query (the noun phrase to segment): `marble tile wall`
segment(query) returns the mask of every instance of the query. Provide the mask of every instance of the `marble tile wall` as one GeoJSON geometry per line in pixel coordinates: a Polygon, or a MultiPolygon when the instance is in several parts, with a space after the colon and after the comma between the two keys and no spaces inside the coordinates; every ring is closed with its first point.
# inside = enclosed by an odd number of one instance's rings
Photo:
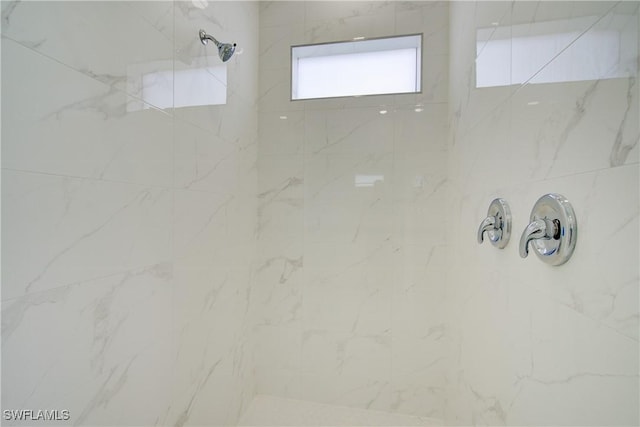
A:
{"type": "Polygon", "coordinates": [[[69,409],[71,425],[175,425],[234,424],[253,394],[248,309],[256,223],[258,6],[252,2],[2,2],[2,409],[69,409]],[[174,79],[173,70],[196,70],[220,64],[215,47],[204,47],[196,37],[202,27],[222,40],[235,40],[243,51],[228,62],[227,105],[173,108],[173,94],[186,90],[183,80],[174,79]],[[154,104],[147,95],[155,89],[169,95],[169,104],[154,104]]]}
{"type": "Polygon", "coordinates": [[[428,417],[452,424],[638,425],[638,231],[638,2],[581,2],[8,2],[1,8],[2,40],[2,409],[66,408],[77,425],[233,425],[255,393],[428,417]],[[423,93],[290,102],[289,48],[292,44],[424,32],[423,93]],[[489,40],[538,35],[537,23],[569,27],[563,45],[531,55],[546,74],[573,53],[571,46],[595,34],[618,31],[625,36],[620,57],[636,59],[626,78],[475,88],[476,30],[496,28],[489,40]],[[557,191],[571,199],[578,217],[579,239],[574,258],[562,267],[547,267],[536,258],[520,259],[514,245],[538,196],[557,191]],[[200,27],[241,48],[228,64],[227,105],[172,108],[146,98],[151,89],[180,94],[189,89],[173,73],[219,65],[215,50],[201,45],[194,35],[200,27]],[[514,239],[504,251],[475,244],[476,229],[492,198],[507,198],[514,214],[514,239]],[[379,176],[373,186],[357,186],[358,176],[379,176]]]}
{"type": "MultiPolygon", "coordinates": [[[[635,425],[639,423],[638,329],[639,325],[638,216],[639,211],[638,140],[638,2],[540,2],[451,2],[449,179],[451,191],[448,211],[454,213],[450,223],[450,274],[445,298],[452,343],[445,418],[450,425],[635,425]],[[627,77],[541,84],[528,83],[477,89],[475,85],[475,66],[484,51],[476,45],[476,30],[495,28],[494,37],[510,44],[514,37],[535,36],[543,26],[571,34],[553,51],[542,50],[526,52],[543,65],[529,79],[565,61],[581,38],[614,31],[630,43],[621,45],[620,57],[633,57],[627,77]],[[548,192],[562,193],[572,202],[578,221],[578,243],[572,259],[564,266],[550,267],[534,256],[521,260],[516,246],[536,199],[548,192]],[[514,233],[508,246],[502,251],[475,242],[475,233],[492,198],[503,197],[511,204],[514,233]]],[[[514,51],[507,67],[516,67],[523,56],[514,51]]]]}
{"type": "Polygon", "coordinates": [[[253,297],[257,308],[255,334],[256,391],[260,393],[313,401],[441,418],[444,398],[445,353],[447,338],[441,305],[446,277],[445,253],[446,247],[442,213],[446,193],[448,70],[448,3],[442,2],[284,2],[260,2],[260,14],[258,247],[253,297]],[[377,96],[290,102],[290,45],[412,33],[424,33],[422,94],[377,96]],[[377,176],[374,186],[358,186],[359,176],[377,176]]]}

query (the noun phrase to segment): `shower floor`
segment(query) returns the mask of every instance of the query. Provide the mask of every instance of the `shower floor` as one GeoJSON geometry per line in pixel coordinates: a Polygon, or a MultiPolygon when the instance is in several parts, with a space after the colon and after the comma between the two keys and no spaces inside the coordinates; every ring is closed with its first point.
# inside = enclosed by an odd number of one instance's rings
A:
{"type": "Polygon", "coordinates": [[[408,415],[345,407],[262,395],[258,395],[254,398],[246,412],[237,425],[242,426],[373,426],[432,426],[443,425],[441,420],[408,415]]]}

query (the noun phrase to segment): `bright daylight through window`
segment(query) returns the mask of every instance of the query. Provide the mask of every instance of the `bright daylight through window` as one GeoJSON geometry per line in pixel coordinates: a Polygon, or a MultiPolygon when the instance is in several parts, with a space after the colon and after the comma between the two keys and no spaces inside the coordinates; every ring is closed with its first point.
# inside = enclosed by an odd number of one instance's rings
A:
{"type": "Polygon", "coordinates": [[[583,34],[583,29],[589,27],[598,17],[586,16],[559,20],[513,25],[499,26],[497,21],[493,27],[476,29],[476,87],[492,87],[525,84],[536,84],[596,80],[631,77],[637,75],[638,27],[637,21],[629,16],[612,14],[607,21],[607,28],[594,28],[583,34]]]}
{"type": "Polygon", "coordinates": [[[414,35],[299,46],[293,46],[291,50],[292,81],[291,100],[384,94],[419,93],[421,89],[421,80],[422,34],[414,35]]]}

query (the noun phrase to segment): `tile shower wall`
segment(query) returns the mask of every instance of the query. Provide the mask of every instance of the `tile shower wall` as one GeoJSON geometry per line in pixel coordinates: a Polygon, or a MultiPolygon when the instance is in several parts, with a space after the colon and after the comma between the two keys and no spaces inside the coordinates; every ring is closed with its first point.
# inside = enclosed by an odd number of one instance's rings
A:
{"type": "MultiPolygon", "coordinates": [[[[638,258],[638,135],[638,2],[456,2],[451,4],[450,156],[449,171],[452,199],[447,211],[452,212],[451,267],[447,294],[453,345],[445,419],[449,424],[534,425],[637,425],[639,421],[638,332],[638,258]],[[560,267],[547,266],[533,255],[521,260],[516,246],[536,199],[547,192],[560,192],[572,202],[578,220],[578,243],[571,261],[560,267]],[[540,65],[529,76],[528,83],[476,89],[475,68],[488,53],[486,41],[476,42],[476,33],[491,28],[489,40],[501,40],[509,46],[518,38],[554,34],[563,35],[554,50],[531,50],[525,54],[540,65]],[[624,41],[618,57],[631,57],[631,63],[620,63],[620,70],[631,77],[537,84],[535,78],[572,59],[583,40],[613,31],[624,41]],[[477,228],[491,200],[501,196],[511,204],[514,231],[507,249],[502,251],[474,242],[477,228]]],[[[503,61],[507,68],[494,71],[513,77],[523,63],[518,50],[508,48],[512,56],[503,61]]]]}
{"type": "Polygon", "coordinates": [[[256,209],[258,6],[251,2],[212,2],[202,10],[207,2],[2,2],[2,409],[69,409],[73,425],[174,425],[233,424],[253,393],[249,350],[248,297],[255,240],[256,209]],[[173,95],[187,92],[184,81],[174,78],[174,69],[196,71],[220,64],[215,48],[202,46],[196,36],[201,27],[224,40],[235,40],[244,51],[228,62],[227,105],[173,108],[173,95]],[[166,97],[149,98],[157,90],[166,97]]]}
{"type": "Polygon", "coordinates": [[[446,189],[446,137],[448,86],[448,4],[444,2],[260,2],[259,162],[258,239],[254,301],[258,308],[255,332],[257,393],[441,418],[444,395],[444,372],[447,335],[441,306],[445,281],[445,231],[442,226],[446,189]],[[424,33],[423,94],[378,96],[290,102],[290,45],[412,33],[424,33]]]}

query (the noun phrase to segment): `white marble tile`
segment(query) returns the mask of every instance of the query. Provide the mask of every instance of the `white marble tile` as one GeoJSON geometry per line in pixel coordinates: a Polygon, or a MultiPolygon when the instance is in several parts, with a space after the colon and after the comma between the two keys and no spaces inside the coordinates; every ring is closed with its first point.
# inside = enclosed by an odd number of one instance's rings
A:
{"type": "MultiPolygon", "coordinates": [[[[259,61],[261,72],[272,69],[279,69],[290,66],[291,62],[291,47],[297,45],[305,44],[304,33],[304,26],[303,21],[291,20],[284,24],[276,26],[261,26],[260,31],[260,57],[259,61]]],[[[295,9],[298,2],[288,2],[289,7],[295,9]]],[[[282,11],[285,15],[292,12],[282,11]]],[[[261,24],[264,20],[261,15],[261,24]]]]}
{"type": "Polygon", "coordinates": [[[174,315],[173,330],[175,344],[172,371],[172,402],[163,415],[163,422],[167,424],[200,424],[205,423],[226,424],[238,418],[242,400],[243,378],[250,362],[250,355],[248,347],[249,331],[249,295],[250,271],[211,265],[196,257],[188,257],[176,262],[175,268],[174,315]],[[212,406],[211,401],[218,402],[212,406]]]}
{"type": "MultiPolygon", "coordinates": [[[[372,381],[381,382],[388,378],[391,365],[391,342],[389,337],[369,335],[366,336],[343,332],[333,332],[309,329],[304,329],[302,336],[302,362],[303,384],[305,375],[323,375],[329,378],[342,377],[339,387],[346,382],[357,382],[364,386],[372,381]]],[[[305,393],[312,394],[321,390],[306,389],[305,393]]],[[[336,394],[333,399],[341,398],[340,394],[336,394]]]]}
{"type": "MultiPolygon", "coordinates": [[[[636,261],[640,255],[638,251],[638,166],[631,165],[590,174],[561,178],[527,188],[524,192],[532,200],[536,197],[531,194],[543,194],[542,188],[551,188],[567,197],[575,207],[580,229],[580,242],[571,260],[559,271],[541,271],[547,281],[535,282],[534,286],[575,310],[601,322],[626,336],[638,340],[638,319],[640,311],[637,298],[638,290],[638,270],[636,261]],[[599,226],[605,222],[611,225],[607,231],[599,226]],[[557,286],[549,286],[553,282],[557,286]]],[[[526,259],[528,264],[535,259],[526,259]]]]}
{"type": "Polygon", "coordinates": [[[301,374],[301,399],[307,400],[318,403],[323,403],[363,409],[386,411],[390,411],[391,389],[389,382],[366,378],[345,375],[325,374],[301,374]]]}
{"type": "MultiPolygon", "coordinates": [[[[437,292],[410,295],[415,301],[397,309],[417,308],[394,323],[393,308],[400,300],[393,295],[397,283],[409,290],[426,280],[434,286],[445,286],[438,255],[433,257],[434,243],[423,243],[427,230],[441,236],[441,227],[421,217],[436,217],[434,209],[446,190],[441,180],[446,162],[446,104],[448,93],[448,30],[442,25],[448,4],[330,3],[305,3],[308,20],[304,24],[305,42],[320,42],[365,35],[385,36],[413,31],[427,33],[423,94],[359,97],[289,102],[289,70],[270,60],[261,65],[261,139],[259,182],[278,197],[264,209],[266,221],[262,221],[260,247],[268,248],[264,256],[273,261],[269,279],[257,282],[267,294],[282,295],[277,301],[293,301],[293,294],[301,291],[303,335],[302,370],[288,367],[258,368],[259,388],[283,395],[354,406],[419,413],[420,399],[429,399],[428,412],[442,403],[430,392],[440,385],[423,386],[402,373],[392,386],[392,326],[403,327],[401,319],[420,323],[405,333],[412,337],[424,331],[423,324],[435,323],[438,310],[426,310],[434,316],[424,316],[425,306],[437,292]],[[278,252],[304,256],[303,278],[293,289],[277,284],[291,255],[273,258],[278,252]],[[303,172],[300,186],[292,187],[290,177],[299,175],[303,172]],[[288,116],[287,123],[274,123],[276,116],[288,116]],[[297,225],[302,214],[305,228],[301,234],[297,225]],[[427,23],[438,22],[439,28],[435,31],[427,23]],[[430,8],[435,7],[439,15],[430,14],[430,8]],[[436,276],[427,272],[434,265],[436,276]],[[426,229],[413,229],[424,223],[426,229]],[[299,165],[300,154],[305,162],[299,165]]],[[[274,12],[263,31],[266,38],[263,46],[285,55],[285,38],[297,38],[296,21],[287,20],[284,10],[276,23],[274,12]],[[287,34],[286,28],[293,28],[295,32],[287,34]]],[[[269,317],[272,321],[281,321],[283,309],[269,317]]],[[[284,6],[274,3],[263,6],[275,10],[284,6]]],[[[296,14],[298,3],[292,3],[291,15],[296,14]]]]}
{"type": "Polygon", "coordinates": [[[532,345],[529,371],[518,377],[519,395],[514,397],[511,404],[515,419],[522,418],[538,423],[550,418],[586,424],[632,424],[638,422],[637,404],[638,400],[637,369],[638,350],[637,341],[632,341],[583,319],[564,307],[537,301],[531,312],[531,325],[532,345]],[[581,408],[576,412],[566,410],[569,408],[581,408]],[[540,411],[543,406],[546,412],[540,411]],[[536,400],[529,397],[536,396],[536,400]]]}
{"type": "MultiPolygon", "coordinates": [[[[469,100],[459,102],[457,106],[453,106],[456,125],[453,136],[453,144],[463,141],[465,137],[469,137],[472,141],[479,136],[495,138],[498,142],[505,143],[503,139],[507,136],[507,129],[502,125],[488,124],[492,121],[508,120],[511,113],[509,101],[517,89],[510,87],[496,87],[478,90],[472,87],[469,91],[469,100]],[[490,132],[488,136],[484,134],[490,132]]],[[[467,147],[478,152],[483,148],[481,144],[466,143],[467,147]]],[[[479,158],[484,158],[492,153],[478,153],[479,158]]]]}
{"type": "Polygon", "coordinates": [[[304,161],[301,155],[279,155],[277,156],[261,156],[258,165],[260,179],[258,193],[258,232],[261,240],[274,238],[279,241],[281,237],[300,236],[304,229],[304,161]]]}
{"type": "Polygon", "coordinates": [[[347,1],[336,3],[328,3],[320,1],[305,2],[305,35],[306,43],[315,43],[333,41],[351,40],[355,37],[372,37],[387,36],[394,33],[394,6],[392,2],[357,2],[347,1]]]}
{"type": "Polygon", "coordinates": [[[412,337],[394,336],[393,341],[392,386],[392,411],[397,412],[434,418],[442,418],[442,410],[445,397],[445,378],[446,366],[449,361],[446,356],[446,347],[444,335],[440,333],[419,338],[412,337]]]}
{"type": "Polygon", "coordinates": [[[176,191],[174,195],[175,204],[174,221],[174,255],[177,259],[188,258],[198,259],[201,263],[222,266],[231,266],[241,268],[249,268],[252,262],[251,250],[255,236],[253,228],[254,213],[245,209],[246,203],[236,195],[222,195],[191,191],[176,191]]]}
{"type": "Polygon", "coordinates": [[[302,304],[304,277],[302,253],[298,252],[290,256],[286,248],[282,248],[282,252],[265,258],[258,256],[256,260],[255,283],[252,289],[252,303],[258,307],[255,319],[256,325],[286,325],[293,324],[300,320],[302,309],[302,304]]]}
{"type": "Polygon", "coordinates": [[[238,94],[228,93],[227,105],[212,105],[188,107],[179,108],[174,111],[175,116],[180,120],[209,133],[219,139],[234,146],[239,150],[257,144],[257,132],[256,127],[245,125],[248,123],[253,123],[258,119],[252,107],[240,99],[238,94]]]}
{"type": "Polygon", "coordinates": [[[431,55],[436,54],[447,54],[449,50],[449,45],[448,41],[449,33],[449,3],[441,1],[409,1],[407,2],[395,2],[395,22],[396,32],[413,33],[423,33],[423,48],[424,52],[431,55]]]}
{"type": "Polygon", "coordinates": [[[485,423],[513,424],[525,421],[538,424],[556,420],[568,423],[595,425],[603,423],[632,424],[638,419],[633,408],[637,401],[637,343],[598,325],[564,306],[556,304],[537,294],[528,287],[517,286],[518,292],[510,291],[508,282],[493,286],[494,293],[479,292],[461,308],[463,328],[477,327],[481,330],[493,330],[491,334],[468,334],[461,353],[462,369],[462,391],[468,395],[473,418],[485,423]]]}
{"type": "Polygon", "coordinates": [[[258,3],[244,2],[205,2],[2,3],[3,59],[3,105],[12,125],[3,129],[3,345],[3,372],[14,373],[3,377],[3,405],[70,409],[72,425],[234,425],[254,393],[250,302],[257,228],[257,189],[258,3]],[[228,65],[227,105],[173,108],[173,91],[182,96],[187,87],[173,74],[219,63],[214,50],[203,47],[196,36],[199,27],[240,47],[228,65]],[[144,80],[162,83],[168,94],[156,110],[140,103],[155,87],[144,80]]]}
{"type": "Polygon", "coordinates": [[[178,425],[233,425],[241,415],[242,401],[242,380],[232,375],[215,374],[216,366],[214,362],[201,372],[198,380],[194,380],[194,385],[183,391],[175,390],[172,406],[164,418],[167,424],[178,425]]]}
{"type": "Polygon", "coordinates": [[[308,204],[305,208],[306,223],[305,236],[306,243],[321,246],[328,244],[337,244],[337,250],[343,247],[346,253],[352,247],[354,251],[377,248],[385,242],[389,242],[393,236],[394,226],[394,210],[391,204],[383,200],[347,202],[337,199],[332,202],[308,204]]]}
{"type": "Polygon", "coordinates": [[[451,2],[450,7],[450,29],[455,27],[456,31],[450,31],[449,79],[450,84],[449,99],[450,127],[451,138],[454,144],[463,127],[468,126],[468,117],[466,113],[471,99],[472,90],[475,86],[475,72],[473,66],[476,53],[476,45],[472,42],[475,36],[473,32],[475,27],[473,19],[475,14],[474,4],[470,2],[451,2]]]}
{"type": "Polygon", "coordinates": [[[242,323],[247,314],[248,307],[248,289],[250,281],[250,272],[233,268],[208,264],[195,257],[191,257],[177,261],[175,267],[175,274],[176,292],[174,296],[175,309],[174,326],[178,334],[183,331],[186,344],[210,346],[205,337],[218,340],[219,346],[214,346],[209,350],[217,356],[233,345],[238,334],[245,327],[242,323]],[[232,324],[225,324],[224,318],[234,319],[239,321],[232,324]],[[196,330],[204,333],[197,335],[196,330]],[[198,341],[197,336],[203,338],[198,341]],[[196,340],[191,343],[190,339],[196,340]]]}
{"type": "Polygon", "coordinates": [[[357,17],[366,17],[371,18],[375,15],[385,14],[390,15],[394,15],[394,7],[393,2],[369,2],[345,1],[335,4],[330,4],[320,1],[305,2],[305,18],[307,22],[324,21],[337,21],[357,17]]]}
{"type": "MultiPolygon", "coordinates": [[[[177,2],[176,7],[175,26],[176,70],[197,70],[202,67],[222,65],[213,44],[203,46],[197,38],[197,32],[201,27],[221,41],[238,43],[236,53],[225,65],[227,74],[226,104],[176,108],[175,170],[174,185],[179,189],[175,193],[174,225],[177,292],[175,296],[177,316],[175,320],[176,358],[174,365],[174,387],[172,404],[163,416],[162,423],[180,425],[234,425],[250,400],[255,386],[251,338],[253,325],[257,317],[251,307],[254,255],[257,233],[257,185],[258,163],[257,113],[258,7],[257,2],[177,2]]],[[[176,91],[183,90],[176,82],[176,91]]]]}
{"type": "MultiPolygon", "coordinates": [[[[172,70],[173,42],[173,4],[169,2],[151,2],[144,8],[133,3],[117,2],[75,2],[71,3],[53,2],[12,2],[3,11],[3,35],[110,86],[129,93],[133,96],[142,97],[141,93],[131,85],[132,80],[139,80],[146,74],[172,70]],[[118,22],[119,31],[114,31],[113,22],[118,22]],[[35,27],[32,22],[39,22],[35,27]]],[[[162,81],[163,85],[173,86],[171,81],[162,81]]]]}
{"type": "Polygon", "coordinates": [[[236,144],[211,132],[182,121],[176,121],[175,128],[177,137],[174,143],[174,156],[175,166],[174,179],[175,187],[180,189],[202,191],[224,195],[232,195],[237,191],[239,175],[238,170],[240,158],[240,152],[236,144]]]}
{"type": "MultiPolygon", "coordinates": [[[[398,273],[398,277],[392,297],[392,332],[394,336],[422,339],[428,337],[434,340],[440,340],[445,335],[446,327],[446,312],[440,302],[446,297],[446,275],[441,271],[432,271],[428,269],[411,266],[398,273]]],[[[441,253],[440,258],[445,257],[441,253]]]]}
{"type": "Polygon", "coordinates": [[[413,104],[426,103],[446,103],[448,100],[448,85],[449,77],[448,73],[449,65],[449,56],[444,54],[440,55],[424,53],[423,56],[423,64],[422,87],[421,93],[416,95],[397,95],[398,102],[402,102],[404,98],[408,98],[415,97],[415,101],[412,101],[413,104]]]}
{"type": "MultiPolygon", "coordinates": [[[[314,154],[305,158],[305,199],[314,205],[339,202],[347,203],[351,206],[359,206],[362,210],[367,205],[373,208],[391,200],[393,193],[393,152],[391,147],[389,152],[383,152],[332,154],[314,154]]],[[[359,141],[351,139],[358,144],[363,144],[359,141]]]]}
{"type": "Polygon", "coordinates": [[[604,1],[578,1],[576,2],[558,2],[555,4],[547,4],[543,2],[523,2],[518,4],[514,4],[512,10],[512,20],[516,23],[530,23],[543,22],[580,17],[588,17],[601,16],[617,5],[604,1]]]}
{"type": "Polygon", "coordinates": [[[257,370],[284,372],[292,372],[299,371],[302,363],[301,355],[302,332],[300,322],[294,324],[279,326],[258,326],[254,329],[255,345],[254,349],[257,356],[255,364],[257,370]]]}
{"type": "MultiPolygon", "coordinates": [[[[528,150],[525,156],[515,159],[518,168],[531,169],[528,173],[532,178],[546,178],[638,162],[638,121],[633,119],[638,116],[638,103],[636,78],[625,78],[607,79],[549,85],[528,85],[518,92],[512,101],[514,117],[518,124],[513,130],[522,130],[522,136],[514,135],[522,144],[518,151],[528,150]],[[535,165],[523,166],[521,158],[535,158],[535,165]],[[531,128],[526,127],[535,123],[531,128]]],[[[622,15],[623,10],[615,8],[582,36],[586,38],[592,34],[610,30],[619,30],[619,18],[629,22],[634,15],[622,15]]],[[[621,47],[620,55],[632,58],[631,62],[637,63],[638,49],[636,40],[631,46],[621,47]]],[[[552,62],[565,61],[571,57],[571,52],[565,51],[552,62]]],[[[638,39],[636,34],[630,39],[638,39]]]]}
{"type": "Polygon", "coordinates": [[[306,148],[304,143],[305,139],[305,113],[302,111],[268,111],[259,114],[259,149],[260,157],[275,155],[300,155],[304,154],[306,148]]]}
{"type": "MultiPolygon", "coordinates": [[[[448,368],[445,413],[447,421],[454,424],[608,424],[623,425],[637,423],[637,362],[638,281],[637,260],[638,173],[635,143],[637,120],[624,118],[637,108],[637,88],[633,79],[598,80],[583,82],[527,85],[510,95],[496,88],[467,91],[469,78],[456,64],[469,63],[474,57],[466,45],[475,35],[468,31],[472,5],[456,4],[451,6],[452,37],[451,134],[453,142],[448,169],[452,192],[448,208],[456,212],[450,225],[448,285],[445,297],[452,362],[448,368]],[[518,236],[527,224],[528,215],[537,198],[550,191],[564,194],[573,203],[579,223],[579,241],[572,259],[564,266],[549,267],[533,256],[523,260],[517,254],[518,236]],[[513,239],[503,251],[475,242],[474,235],[491,199],[502,196],[510,203],[513,215],[513,239]],[[493,167],[492,157],[504,160],[501,167],[493,167]]],[[[578,17],[584,31],[599,18],[612,8],[628,6],[602,3],[542,2],[513,4],[513,24],[540,23],[578,17]]],[[[474,21],[491,17],[497,4],[476,4],[474,21]]],[[[613,20],[605,16],[592,30],[612,29],[613,20]]]]}
{"type": "Polygon", "coordinates": [[[26,296],[5,300],[2,305],[3,385],[3,407],[15,409],[26,408],[47,408],[66,409],[70,411],[69,425],[98,424],[123,425],[131,423],[151,424],[170,401],[171,338],[169,333],[171,322],[172,269],[170,264],[160,264],[113,275],[105,278],[30,294],[26,296]],[[130,396],[137,396],[134,405],[130,396]]]}
{"type": "Polygon", "coordinates": [[[314,330],[329,331],[333,333],[355,333],[353,334],[384,336],[389,334],[392,308],[391,291],[387,289],[368,289],[354,288],[350,283],[345,283],[342,289],[331,287],[308,286],[305,290],[302,311],[304,325],[307,330],[314,330]],[[331,310],[326,309],[331,306],[331,310]]]}
{"type": "MultiPolygon", "coordinates": [[[[451,47],[450,52],[456,52],[450,59],[451,96],[449,101],[452,114],[452,129],[454,140],[461,134],[465,134],[469,129],[479,124],[499,106],[504,103],[516,89],[508,86],[498,87],[490,87],[477,89],[476,80],[476,59],[482,57],[485,43],[478,44],[476,30],[483,28],[488,28],[487,41],[498,36],[492,29],[505,26],[500,35],[510,36],[509,27],[510,23],[511,5],[505,2],[494,2],[483,5],[469,2],[451,3],[451,26],[457,30],[451,32],[451,47]]],[[[507,50],[503,65],[497,71],[510,76],[511,72],[511,62],[510,49],[507,50]]],[[[508,37],[505,42],[510,46],[511,41],[508,37]]]]}
{"type": "MultiPolygon", "coordinates": [[[[394,150],[405,155],[412,153],[429,153],[430,159],[436,152],[446,157],[447,141],[447,104],[423,104],[418,103],[402,108],[397,108],[393,115],[394,123],[394,150]]],[[[442,167],[447,166],[444,162],[445,157],[441,157],[442,167]]]]}
{"type": "Polygon", "coordinates": [[[346,109],[351,110],[369,108],[376,111],[383,110],[392,111],[394,105],[399,104],[396,99],[403,99],[405,104],[414,104],[418,102],[414,99],[419,95],[413,94],[389,95],[373,95],[346,97],[325,98],[304,100],[300,100],[293,102],[296,104],[301,104],[306,111],[318,111],[346,109]]]}
{"type": "MultiPolygon", "coordinates": [[[[329,19],[321,20],[322,12],[318,18],[309,18],[305,27],[305,44],[311,44],[329,42],[337,42],[351,40],[358,37],[372,38],[379,37],[385,37],[393,34],[395,25],[392,5],[387,3],[384,7],[388,9],[388,12],[381,11],[374,14],[363,15],[357,14],[329,19]]],[[[307,14],[314,16],[318,8],[307,6],[307,14]]],[[[347,4],[358,4],[354,2],[340,2],[347,4]]],[[[366,5],[374,4],[374,2],[367,2],[366,5]]],[[[317,4],[322,2],[309,2],[317,4]]]]}
{"type": "Polygon", "coordinates": [[[3,242],[5,267],[3,271],[3,298],[11,298],[38,291],[125,271],[136,267],[169,260],[171,255],[171,213],[172,199],[170,191],[139,186],[31,173],[5,171],[3,173],[3,242]]]}
{"type": "Polygon", "coordinates": [[[314,330],[304,330],[302,337],[302,371],[306,374],[323,374],[337,376],[357,376],[361,378],[380,379],[388,377],[388,371],[390,367],[391,347],[390,338],[382,336],[361,336],[350,333],[343,333],[314,330]]]}
{"type": "MultiPolygon", "coordinates": [[[[262,394],[270,396],[275,396],[287,398],[295,398],[301,395],[300,386],[300,376],[299,371],[279,370],[278,369],[257,369],[254,375],[256,384],[255,389],[256,394],[262,394]]],[[[260,416],[261,424],[266,423],[266,419],[260,416]]],[[[249,409],[243,414],[243,418],[251,410],[249,409]]]]}
{"type": "MultiPolygon", "coordinates": [[[[393,267],[394,263],[393,258],[398,255],[390,243],[384,243],[377,247],[367,250],[344,250],[336,255],[329,249],[336,244],[328,244],[322,248],[314,247],[306,254],[305,263],[305,283],[308,290],[317,288],[323,290],[332,289],[335,293],[346,288],[343,292],[356,292],[361,299],[371,297],[377,300],[383,297],[377,292],[383,292],[390,287],[394,277],[393,267]],[[326,254],[324,258],[319,258],[319,254],[326,254]],[[338,264],[334,266],[326,265],[333,263],[338,264]],[[347,259],[347,261],[338,261],[342,259],[347,259]]],[[[348,312],[350,305],[340,308],[348,320],[357,317],[357,313],[348,312]]],[[[385,329],[378,321],[378,329],[385,329]]],[[[324,314],[322,318],[328,316],[324,314]]]]}
{"type": "MultiPolygon", "coordinates": [[[[252,261],[252,249],[257,233],[256,215],[257,207],[255,196],[255,173],[242,172],[243,166],[236,161],[234,166],[224,165],[222,171],[218,171],[215,166],[209,166],[212,173],[203,175],[204,179],[196,185],[205,188],[205,184],[213,186],[205,191],[177,190],[174,195],[175,204],[174,219],[174,255],[179,258],[190,256],[199,257],[204,263],[208,258],[214,265],[224,265],[228,263],[235,266],[248,267],[252,261]],[[209,180],[209,177],[218,173],[219,180],[209,180]],[[224,176],[232,175],[230,179],[224,176]]],[[[195,152],[192,158],[199,164],[203,161],[195,152]]],[[[215,161],[214,155],[210,158],[215,161]]]]}
{"type": "Polygon", "coordinates": [[[146,104],[142,110],[130,111],[132,98],[124,94],[7,39],[3,39],[3,78],[16,84],[6,85],[2,100],[5,122],[3,129],[3,168],[126,182],[166,187],[171,187],[172,161],[172,118],[146,104]]]}
{"type": "Polygon", "coordinates": [[[303,23],[305,18],[305,2],[301,1],[293,1],[285,3],[277,1],[260,1],[259,5],[260,23],[261,27],[270,27],[288,25],[296,22],[303,23]]]}
{"type": "Polygon", "coordinates": [[[291,111],[304,110],[305,104],[301,101],[291,101],[291,72],[289,64],[281,64],[279,68],[262,69],[258,76],[259,82],[259,90],[258,107],[260,112],[285,111],[291,111]]]}
{"type": "MultiPolygon", "coordinates": [[[[394,234],[394,239],[401,251],[406,246],[411,246],[413,251],[424,257],[425,266],[429,264],[429,268],[437,267],[428,263],[432,260],[433,252],[445,248],[448,244],[449,233],[446,224],[447,220],[439,210],[447,204],[444,190],[439,196],[434,196],[424,201],[396,202],[396,212],[393,226],[394,234]]],[[[403,256],[407,256],[406,252],[403,256]]]]}
{"type": "Polygon", "coordinates": [[[491,4],[481,5],[474,3],[467,3],[471,11],[470,16],[474,21],[473,27],[469,28],[473,33],[478,28],[493,26],[497,22],[499,26],[510,25],[513,5],[507,2],[492,2],[491,4]]]}
{"type": "Polygon", "coordinates": [[[353,241],[353,234],[343,231],[333,231],[329,228],[324,232],[320,231],[315,234],[305,233],[305,276],[306,292],[312,288],[354,291],[363,292],[368,296],[380,291],[389,290],[394,276],[393,266],[395,262],[394,258],[398,256],[398,249],[391,230],[387,230],[389,234],[377,227],[370,229],[363,227],[358,234],[357,240],[353,241]]]}
{"type": "MultiPolygon", "coordinates": [[[[433,207],[439,201],[444,201],[448,185],[447,178],[447,150],[417,153],[398,151],[394,157],[393,200],[400,202],[404,202],[413,207],[426,203],[433,207]]],[[[425,220],[425,224],[430,221],[425,220]]]]}
{"type": "Polygon", "coordinates": [[[562,87],[542,85],[528,86],[514,96],[511,102],[513,123],[510,167],[525,175],[521,179],[546,179],[638,162],[638,121],[631,117],[637,117],[638,100],[635,79],[616,79],[576,83],[565,83],[562,87]]]}
{"type": "Polygon", "coordinates": [[[172,40],[174,36],[173,19],[174,19],[175,5],[167,4],[157,4],[157,2],[133,2],[129,4],[128,13],[132,14],[140,18],[154,29],[163,35],[167,40],[172,40]]]}
{"type": "Polygon", "coordinates": [[[496,158],[508,153],[516,157],[517,153],[509,151],[512,143],[511,125],[512,113],[508,102],[502,104],[483,119],[479,121],[475,127],[463,134],[456,135],[454,151],[461,156],[455,158],[454,166],[459,167],[462,183],[467,187],[466,191],[470,194],[476,192],[484,192],[501,187],[508,180],[518,179],[519,173],[516,176],[511,168],[512,162],[505,162],[504,167],[491,167],[496,163],[496,158]]]}
{"type": "MultiPolygon", "coordinates": [[[[436,386],[430,386],[429,384],[440,381],[440,378],[434,378],[423,375],[419,376],[413,376],[404,383],[403,379],[395,380],[393,384],[391,411],[397,414],[406,414],[409,416],[417,416],[437,420],[441,419],[443,403],[444,389],[436,386]]],[[[442,421],[434,421],[434,425],[443,425],[442,421]]]]}
{"type": "Polygon", "coordinates": [[[253,400],[247,412],[238,423],[242,426],[253,426],[257,425],[274,426],[381,426],[439,425],[443,422],[437,419],[409,416],[380,411],[358,409],[291,399],[285,399],[264,395],[258,395],[253,400]]]}

